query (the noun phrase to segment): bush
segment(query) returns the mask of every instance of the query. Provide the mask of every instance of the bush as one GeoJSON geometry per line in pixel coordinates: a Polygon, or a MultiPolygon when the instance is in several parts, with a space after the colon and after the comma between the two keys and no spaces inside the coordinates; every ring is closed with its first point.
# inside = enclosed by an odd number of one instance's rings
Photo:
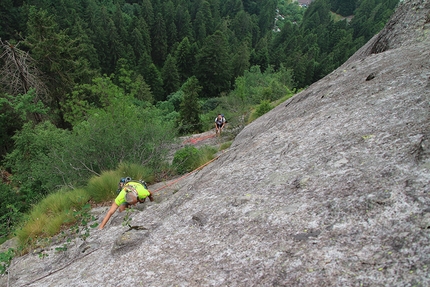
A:
{"type": "Polygon", "coordinates": [[[233,141],[230,141],[222,143],[219,149],[219,150],[223,150],[227,149],[231,146],[232,142],[233,141]]]}
{"type": "Polygon", "coordinates": [[[193,146],[189,145],[179,150],[175,153],[174,158],[172,164],[175,168],[178,174],[184,174],[193,170],[198,167],[199,163],[199,150],[193,146]]]}
{"type": "Polygon", "coordinates": [[[176,135],[173,129],[173,123],[164,119],[160,111],[154,108],[141,109],[132,105],[120,104],[112,106],[109,111],[97,110],[85,121],[74,127],[72,132],[59,129],[47,122],[34,126],[26,124],[23,129],[14,136],[15,148],[6,158],[5,165],[13,171],[14,181],[20,183],[20,193],[26,198],[27,204],[36,203],[44,196],[62,187],[68,187],[83,186],[91,176],[100,174],[104,170],[115,170],[120,162],[128,162],[149,168],[157,168],[160,162],[164,161],[168,153],[169,144],[176,135]]]}
{"type": "Polygon", "coordinates": [[[272,108],[272,107],[269,100],[263,100],[259,106],[257,106],[255,113],[257,117],[259,117],[270,111],[272,108]]]}
{"type": "Polygon", "coordinates": [[[4,184],[0,182],[0,238],[6,237],[13,229],[18,222],[21,216],[21,212],[25,209],[25,204],[21,200],[21,198],[18,193],[13,190],[9,185],[4,184]]]}
{"type": "Polygon", "coordinates": [[[259,117],[263,115],[269,111],[273,108],[269,100],[264,100],[262,101],[261,101],[260,105],[257,106],[255,110],[250,116],[248,120],[248,124],[249,123],[253,121],[259,117]]]}
{"type": "Polygon", "coordinates": [[[214,155],[217,151],[214,147],[205,146],[200,149],[198,149],[190,145],[188,145],[183,148],[179,150],[175,153],[174,158],[172,164],[178,174],[184,174],[192,171],[199,167],[210,160],[214,158],[214,155]]]}
{"type": "Polygon", "coordinates": [[[4,252],[0,252],[0,274],[4,274],[7,273],[8,268],[14,256],[15,251],[11,248],[9,248],[8,251],[4,252]]]}
{"type": "Polygon", "coordinates": [[[56,166],[61,163],[62,158],[57,156],[65,149],[70,141],[70,132],[59,129],[49,122],[45,122],[35,126],[30,123],[25,124],[22,130],[16,133],[13,138],[15,145],[14,150],[5,157],[5,166],[11,169],[13,176],[13,181],[20,184],[20,192],[26,199],[27,204],[37,202],[41,197],[58,188],[59,185],[64,184],[63,179],[64,174],[57,171],[56,166]]]}

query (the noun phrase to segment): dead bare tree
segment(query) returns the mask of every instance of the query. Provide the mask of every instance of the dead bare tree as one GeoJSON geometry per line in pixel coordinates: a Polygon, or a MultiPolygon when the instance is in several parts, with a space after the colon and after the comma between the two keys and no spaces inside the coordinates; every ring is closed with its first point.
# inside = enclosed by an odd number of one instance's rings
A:
{"type": "MultiPolygon", "coordinates": [[[[3,52],[1,53],[0,58],[4,63],[0,67],[0,83],[5,92],[13,96],[21,94],[26,94],[29,90],[31,88],[35,89],[36,95],[32,102],[36,103],[39,101],[43,101],[47,93],[47,90],[41,76],[41,72],[37,69],[35,60],[26,52],[18,48],[19,43],[14,45],[0,39],[0,47],[3,52]]],[[[33,113],[32,120],[39,122],[42,120],[41,115],[33,113]]]]}

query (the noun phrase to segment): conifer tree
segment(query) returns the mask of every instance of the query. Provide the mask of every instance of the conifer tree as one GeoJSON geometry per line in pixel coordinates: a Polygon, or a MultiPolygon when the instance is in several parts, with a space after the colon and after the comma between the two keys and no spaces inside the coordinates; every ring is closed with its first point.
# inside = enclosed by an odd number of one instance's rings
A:
{"type": "Polygon", "coordinates": [[[234,18],[234,17],[239,11],[243,10],[243,5],[241,0],[224,0],[222,6],[222,14],[220,14],[224,17],[227,17],[234,18]]]}
{"type": "Polygon", "coordinates": [[[167,39],[168,53],[170,53],[172,48],[177,41],[178,43],[178,34],[176,25],[174,19],[175,21],[175,8],[174,3],[170,0],[163,4],[163,7],[164,13],[163,13],[166,24],[167,32],[167,39]]]}
{"type": "Polygon", "coordinates": [[[167,54],[167,33],[164,19],[161,13],[158,13],[156,16],[151,35],[152,45],[152,59],[155,65],[161,66],[165,59],[167,54]]]}
{"type": "Polygon", "coordinates": [[[177,91],[179,88],[179,76],[178,71],[176,65],[176,59],[170,54],[169,53],[166,60],[162,70],[162,77],[164,85],[164,90],[167,95],[177,91]]]}
{"type": "Polygon", "coordinates": [[[178,33],[178,39],[181,40],[188,36],[189,40],[193,39],[193,34],[191,21],[191,17],[188,10],[181,5],[178,5],[176,11],[175,22],[178,33]]]}
{"type": "Polygon", "coordinates": [[[161,74],[157,68],[154,63],[150,63],[148,71],[148,75],[145,78],[145,80],[149,85],[153,94],[154,98],[156,102],[161,101],[165,101],[166,97],[163,87],[163,81],[161,75],[161,74]]]}
{"type": "Polygon", "coordinates": [[[277,0],[265,0],[263,4],[259,4],[262,6],[261,10],[259,14],[259,26],[261,31],[269,31],[273,29],[275,16],[276,12],[277,2],[277,0]]]}
{"type": "Polygon", "coordinates": [[[202,44],[204,40],[207,36],[207,31],[204,19],[204,16],[202,12],[200,11],[198,11],[194,23],[194,30],[195,40],[200,44],[202,44]]]}
{"type": "Polygon", "coordinates": [[[243,76],[244,72],[245,71],[249,69],[250,65],[250,52],[248,47],[248,43],[246,41],[241,43],[239,47],[237,48],[232,62],[233,76],[235,79],[239,76],[243,76]]]}
{"type": "Polygon", "coordinates": [[[253,22],[250,15],[246,12],[243,10],[236,14],[234,19],[233,20],[232,29],[234,33],[235,38],[239,41],[249,40],[250,41],[252,40],[252,36],[253,22]]]}
{"type": "Polygon", "coordinates": [[[194,33],[196,36],[196,41],[200,42],[198,43],[203,43],[203,42],[207,35],[211,35],[215,30],[214,29],[213,17],[212,16],[210,4],[205,0],[203,0],[200,4],[198,9],[197,10],[196,16],[194,22],[194,33]]]}
{"type": "Polygon", "coordinates": [[[48,14],[45,10],[38,10],[31,6],[29,15],[28,28],[29,34],[24,44],[30,49],[30,53],[37,62],[38,69],[44,74],[45,82],[48,89],[48,99],[44,102],[49,105],[53,115],[58,116],[51,120],[62,127],[67,127],[61,108],[61,106],[64,102],[67,94],[71,92],[76,80],[83,77],[89,72],[86,60],[82,59],[80,55],[83,51],[84,47],[79,46],[79,42],[71,40],[64,31],[59,31],[58,27],[53,16],[48,14]]]}
{"type": "Polygon", "coordinates": [[[180,105],[179,127],[182,134],[197,132],[201,132],[202,128],[202,124],[200,119],[200,115],[201,109],[198,99],[199,99],[199,93],[202,87],[200,86],[197,78],[193,76],[187,80],[187,82],[183,85],[181,89],[183,93],[183,100],[180,105]]]}
{"type": "Polygon", "coordinates": [[[151,2],[151,0],[142,0],[142,4],[141,5],[142,9],[141,9],[143,20],[144,18],[149,27],[153,27],[152,26],[154,22],[154,11],[153,6],[151,2]]]}
{"type": "Polygon", "coordinates": [[[257,45],[251,54],[251,59],[250,61],[252,66],[257,65],[261,67],[262,71],[263,71],[268,67],[269,63],[269,59],[268,42],[266,37],[264,37],[260,39],[260,40],[257,44],[257,45]]]}
{"type": "Polygon", "coordinates": [[[180,79],[179,79],[181,83],[186,82],[184,81],[193,75],[193,74],[195,59],[194,55],[192,51],[192,47],[188,38],[189,37],[185,37],[178,46],[175,53],[176,63],[177,61],[177,67],[179,74],[180,79]]]}
{"type": "Polygon", "coordinates": [[[202,90],[204,97],[216,97],[230,89],[230,83],[232,76],[230,62],[229,46],[226,39],[220,30],[219,30],[206,39],[202,48],[197,55],[197,69],[196,74],[203,89],[202,90]]]}

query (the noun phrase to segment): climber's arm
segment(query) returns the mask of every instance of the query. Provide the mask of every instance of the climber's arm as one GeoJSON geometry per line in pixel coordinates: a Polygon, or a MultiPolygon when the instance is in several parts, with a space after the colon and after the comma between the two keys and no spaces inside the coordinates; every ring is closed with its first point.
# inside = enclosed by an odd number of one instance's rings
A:
{"type": "Polygon", "coordinates": [[[113,202],[110,208],[104,218],[102,222],[99,227],[100,230],[103,229],[106,224],[110,218],[115,212],[118,208],[118,205],[114,202],[113,202]]]}

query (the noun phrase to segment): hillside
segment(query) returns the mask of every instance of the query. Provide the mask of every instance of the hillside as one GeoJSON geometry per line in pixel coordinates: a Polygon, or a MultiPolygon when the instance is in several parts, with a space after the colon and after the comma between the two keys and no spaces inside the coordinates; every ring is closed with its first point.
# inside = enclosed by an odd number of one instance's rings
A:
{"type": "Polygon", "coordinates": [[[202,170],[192,174],[169,190],[157,202],[143,205],[132,215],[132,225],[140,228],[130,229],[121,225],[126,214],[115,214],[104,230],[92,232],[84,243],[79,237],[70,243],[66,251],[55,251],[65,243],[55,239],[43,250],[38,250],[13,260],[9,276],[1,277],[0,286],[429,286],[430,282],[428,267],[430,263],[430,65],[430,0],[410,0],[403,2],[384,29],[357,52],[342,66],[308,88],[245,127],[235,139],[228,151],[202,170]]]}

